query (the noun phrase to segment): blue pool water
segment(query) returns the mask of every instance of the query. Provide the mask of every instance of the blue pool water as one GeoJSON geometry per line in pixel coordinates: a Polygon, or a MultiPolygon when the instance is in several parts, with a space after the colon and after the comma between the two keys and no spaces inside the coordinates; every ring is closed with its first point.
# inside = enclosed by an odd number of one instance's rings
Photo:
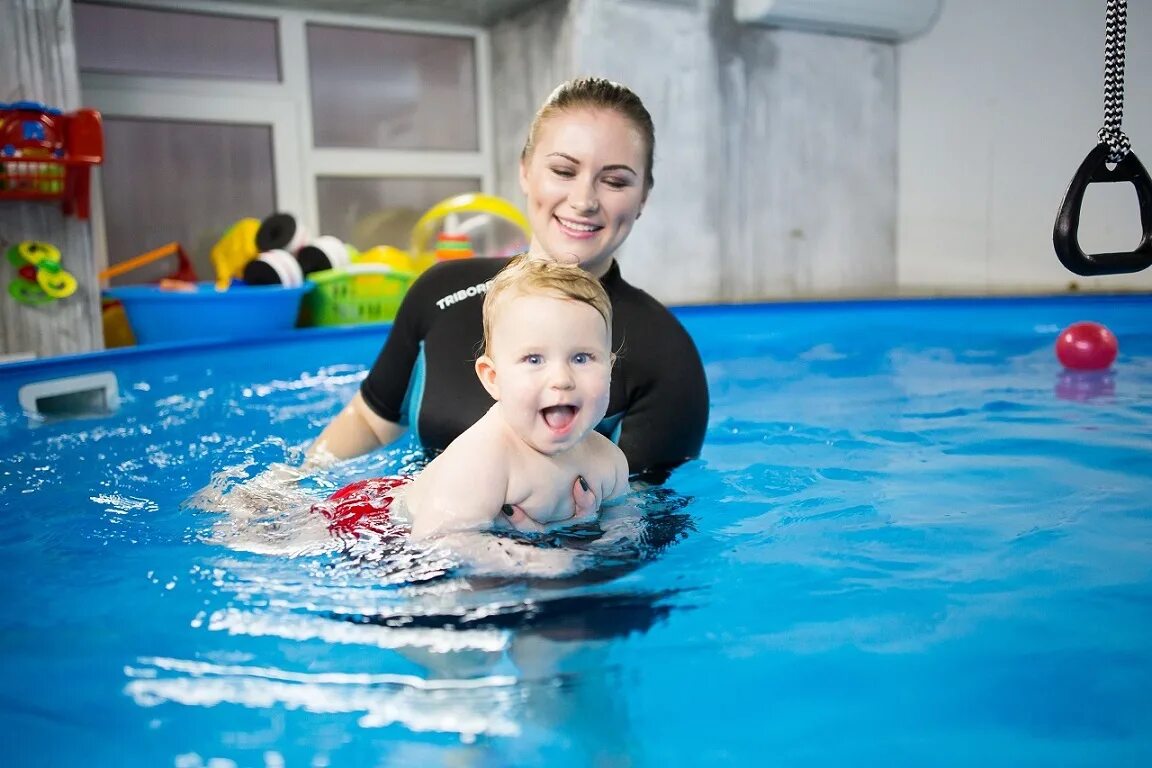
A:
{"type": "MultiPolygon", "coordinates": [[[[627,535],[614,545],[580,544],[580,573],[565,579],[530,578],[395,547],[379,555],[318,550],[272,507],[285,499],[257,496],[270,507],[249,526],[228,523],[203,490],[230,491],[272,462],[292,462],[354,390],[381,342],[381,328],[303,332],[260,342],[159,347],[0,367],[0,551],[5,609],[0,620],[0,740],[3,764],[26,766],[628,766],[729,765],[1142,766],[1152,763],[1152,299],[1147,296],[1017,300],[865,302],[687,309],[680,313],[706,357],[713,410],[703,456],[675,473],[666,488],[636,496],[627,535]],[[15,391],[25,383],[104,370],[116,372],[123,401],[114,415],[36,424],[19,411],[15,391]],[[1110,375],[1063,376],[1051,348],[1058,329],[1083,318],[1107,323],[1120,338],[1121,354],[1110,375]]],[[[383,474],[411,464],[410,445],[351,463],[297,491],[307,497],[363,474],[383,474]]]]}

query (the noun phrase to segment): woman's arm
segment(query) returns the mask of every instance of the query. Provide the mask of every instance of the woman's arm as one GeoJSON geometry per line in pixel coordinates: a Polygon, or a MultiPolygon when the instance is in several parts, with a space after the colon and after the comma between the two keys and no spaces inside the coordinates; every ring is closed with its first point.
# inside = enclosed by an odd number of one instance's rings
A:
{"type": "Polygon", "coordinates": [[[405,295],[379,354],[357,392],[345,407],[325,428],[307,452],[307,461],[325,463],[357,457],[396,440],[406,431],[402,409],[413,370],[417,363],[421,343],[426,335],[429,321],[427,310],[429,298],[437,289],[424,278],[436,271],[430,270],[415,281],[405,295]]]}
{"type": "Polygon", "coordinates": [[[351,400],[327,426],[309,448],[306,455],[306,465],[325,465],[340,460],[357,457],[396,440],[406,431],[403,426],[378,416],[365,403],[361,394],[357,392],[351,400]]]}

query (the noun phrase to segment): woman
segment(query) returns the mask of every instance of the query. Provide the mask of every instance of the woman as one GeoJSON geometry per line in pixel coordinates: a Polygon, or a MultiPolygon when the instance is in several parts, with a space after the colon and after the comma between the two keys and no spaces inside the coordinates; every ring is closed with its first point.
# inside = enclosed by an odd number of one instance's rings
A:
{"type": "MultiPolygon", "coordinates": [[[[533,233],[528,252],[533,257],[577,264],[600,279],[613,303],[613,346],[617,354],[607,415],[597,429],[616,441],[627,457],[632,475],[650,481],[662,481],[671,469],[700,453],[708,416],[708,392],[702,364],[691,338],[669,311],[649,295],[623,281],[614,256],[641,213],[653,183],[654,130],[651,118],[639,98],[625,86],[598,78],[582,78],[564,83],[552,93],[535,116],[521,157],[519,177],[533,233]]],[[[506,263],[505,259],[469,259],[436,264],[417,280],[406,295],[384,347],[358,392],[309,449],[309,459],[351,458],[390,443],[412,428],[425,450],[437,453],[490,409],[491,399],[472,372],[477,346],[482,337],[482,302],[487,283],[506,263]]]]}

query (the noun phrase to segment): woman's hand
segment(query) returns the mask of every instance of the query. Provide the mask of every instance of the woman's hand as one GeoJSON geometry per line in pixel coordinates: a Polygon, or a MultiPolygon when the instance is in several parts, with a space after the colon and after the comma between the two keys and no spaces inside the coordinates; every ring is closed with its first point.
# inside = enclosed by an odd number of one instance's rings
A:
{"type": "Polygon", "coordinates": [[[574,509],[573,520],[578,521],[595,515],[599,508],[599,501],[589,485],[583,476],[577,476],[576,481],[573,486],[573,495],[574,509]]]}
{"type": "Polygon", "coordinates": [[[572,491],[573,511],[569,517],[549,522],[541,522],[528,515],[520,505],[506,504],[502,507],[502,515],[498,519],[515,529],[524,532],[542,532],[571,526],[595,518],[599,510],[599,500],[583,476],[578,476],[574,482],[572,491]]]}

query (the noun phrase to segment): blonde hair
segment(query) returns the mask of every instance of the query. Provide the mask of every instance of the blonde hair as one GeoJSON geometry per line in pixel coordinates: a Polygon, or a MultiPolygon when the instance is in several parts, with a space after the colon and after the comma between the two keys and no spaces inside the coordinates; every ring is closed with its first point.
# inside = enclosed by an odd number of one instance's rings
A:
{"type": "Polygon", "coordinates": [[[612,325],[612,306],[608,295],[598,279],[576,265],[564,264],[523,254],[513,258],[495,277],[490,283],[483,302],[483,342],[485,355],[490,351],[492,328],[499,304],[504,299],[517,296],[553,296],[588,304],[602,316],[610,334],[612,325]]]}
{"type": "Polygon", "coordinates": [[[639,96],[623,84],[597,77],[582,77],[564,82],[553,91],[538,110],[532,122],[521,156],[522,161],[528,160],[534,152],[541,125],[559,113],[581,109],[598,109],[615,111],[630,121],[639,133],[645,146],[644,191],[650,191],[654,183],[653,171],[655,136],[653,120],[639,96]]]}

